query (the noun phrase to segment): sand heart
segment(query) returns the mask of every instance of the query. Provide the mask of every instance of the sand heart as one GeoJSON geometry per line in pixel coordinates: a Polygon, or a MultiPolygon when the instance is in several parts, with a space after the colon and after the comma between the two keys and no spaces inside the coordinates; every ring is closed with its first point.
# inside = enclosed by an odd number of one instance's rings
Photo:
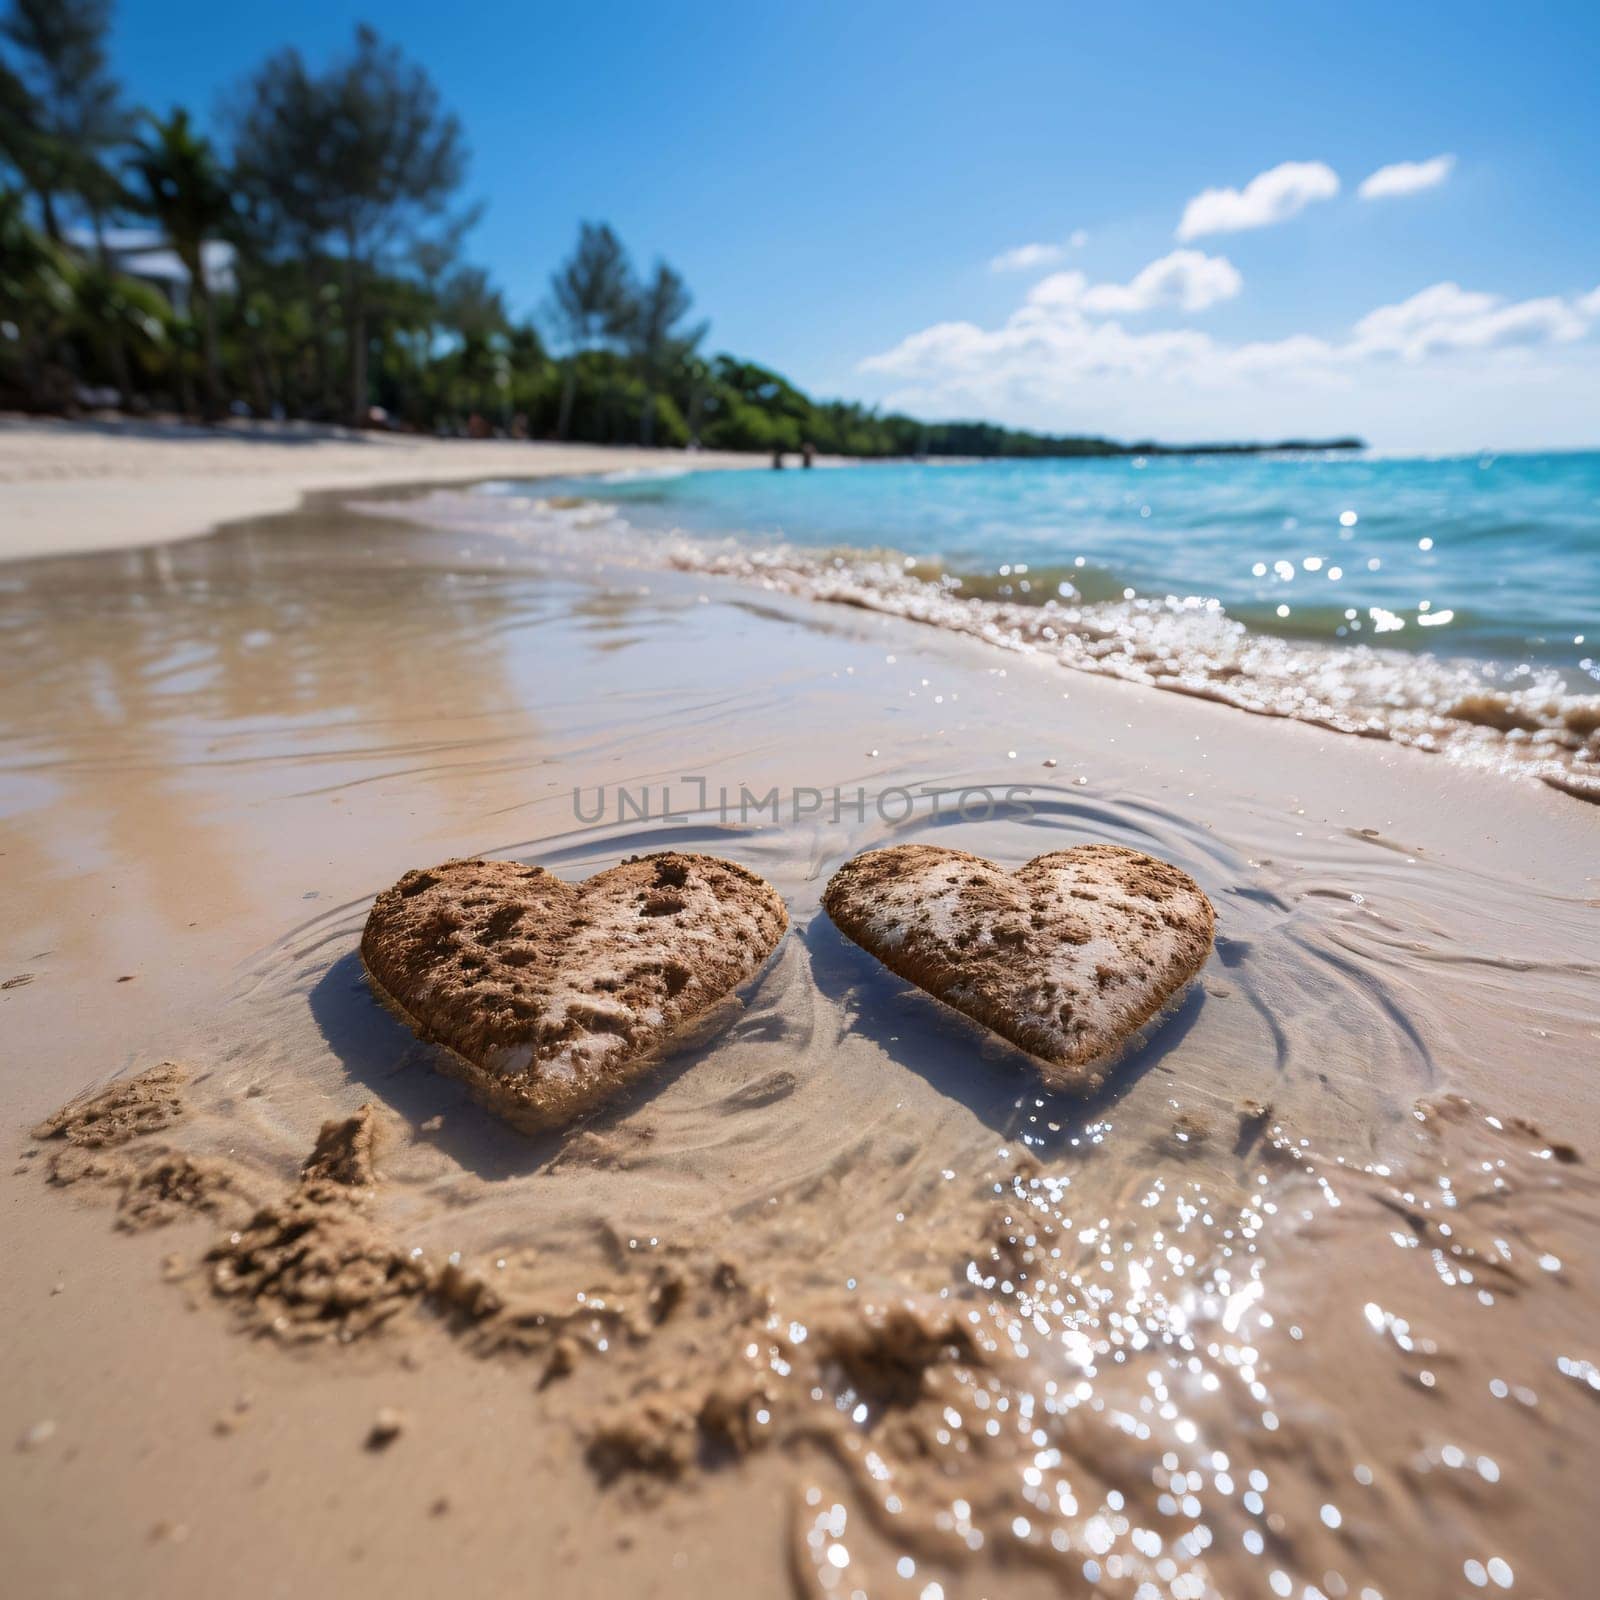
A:
{"type": "Polygon", "coordinates": [[[541,868],[501,861],[467,859],[408,874],[377,897],[362,937],[361,956],[374,989],[425,1039],[448,1047],[451,1068],[487,1106],[526,1131],[559,1126],[614,1095],[649,1069],[662,1044],[759,970],[787,927],[783,902],[766,881],[734,863],[705,855],[668,852],[629,860],[574,885],[541,868]]]}
{"type": "Polygon", "coordinates": [[[822,904],[840,930],[898,974],[1036,1056],[1050,1086],[1085,1094],[1100,1087],[1120,1047],[1195,976],[1209,955],[1214,931],[1214,909],[1197,883],[1176,867],[1124,847],[1095,844],[1040,855],[1013,872],[967,852],[927,845],[903,845],[865,854],[848,862],[828,883],[822,904]]]}

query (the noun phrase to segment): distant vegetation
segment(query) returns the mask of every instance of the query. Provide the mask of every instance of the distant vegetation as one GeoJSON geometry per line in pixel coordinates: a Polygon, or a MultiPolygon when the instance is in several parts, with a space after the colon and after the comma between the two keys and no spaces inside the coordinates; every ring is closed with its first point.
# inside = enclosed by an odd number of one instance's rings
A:
{"type": "Polygon", "coordinates": [[[11,0],[0,26],[0,405],[66,413],[93,407],[341,421],[450,433],[488,433],[760,451],[801,449],[849,455],[1073,456],[1160,452],[1161,446],[1027,433],[978,422],[928,424],[852,403],[814,401],[770,368],[703,350],[708,331],[681,276],[663,261],[641,272],[609,226],[585,222],[536,319],[515,319],[487,272],[461,259],[462,242],[479,214],[460,200],[468,160],[461,128],[423,69],[363,26],[344,55],[317,69],[291,47],[272,56],[224,98],[216,143],[179,107],[162,115],[128,106],[106,60],[111,0],[11,0]]]}

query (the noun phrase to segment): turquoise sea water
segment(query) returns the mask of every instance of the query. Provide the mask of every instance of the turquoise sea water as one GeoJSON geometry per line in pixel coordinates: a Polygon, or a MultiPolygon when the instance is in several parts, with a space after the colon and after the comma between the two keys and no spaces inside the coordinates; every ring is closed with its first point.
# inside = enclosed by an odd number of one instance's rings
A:
{"type": "Polygon", "coordinates": [[[1067,582],[1088,602],[1137,596],[1204,596],[1252,628],[1293,638],[1340,639],[1559,670],[1575,690],[1600,681],[1600,453],[1551,453],[1434,459],[1354,456],[1208,457],[855,466],[835,469],[698,473],[573,484],[575,493],[612,502],[638,530],[739,537],[812,549],[859,548],[937,559],[975,596],[1042,602],[1067,582]]]}

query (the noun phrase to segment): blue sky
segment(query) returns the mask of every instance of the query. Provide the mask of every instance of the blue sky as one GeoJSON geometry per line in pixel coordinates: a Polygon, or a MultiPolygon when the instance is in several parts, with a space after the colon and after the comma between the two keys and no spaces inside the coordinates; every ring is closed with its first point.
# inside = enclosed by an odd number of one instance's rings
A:
{"type": "Polygon", "coordinates": [[[363,15],[425,62],[465,124],[473,154],[470,191],[489,207],[469,246],[523,311],[535,308],[581,217],[609,219],[642,261],[660,253],[683,271],[712,327],[711,345],[767,361],[815,392],[900,404],[928,415],[982,415],[1039,427],[1185,438],[1357,430],[1394,449],[1600,444],[1600,13],[1587,6],[1009,6],[853,4],[545,7],[390,0],[381,10],[324,0],[221,9],[211,0],[121,0],[114,62],[133,97],[158,107],[183,101],[210,118],[239,79],[272,48],[293,42],[315,60],[342,46],[363,15]],[[1362,199],[1359,186],[1380,168],[1454,158],[1389,181],[1406,192],[1362,199]],[[993,259],[1028,244],[1043,247],[1030,269],[995,270],[993,259]]]}

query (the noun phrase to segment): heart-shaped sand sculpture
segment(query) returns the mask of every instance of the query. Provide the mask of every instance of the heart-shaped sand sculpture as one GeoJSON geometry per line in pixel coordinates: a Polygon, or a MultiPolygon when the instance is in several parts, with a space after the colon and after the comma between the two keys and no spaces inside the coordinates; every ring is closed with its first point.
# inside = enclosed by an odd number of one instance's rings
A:
{"type": "Polygon", "coordinates": [[[668,852],[635,858],[574,885],[535,865],[467,858],[407,874],[377,897],[364,931],[360,951],[372,986],[422,1038],[448,1047],[450,1067],[486,1106],[528,1131],[559,1126],[604,1101],[648,1071],[664,1043],[758,971],[783,935],[788,919],[781,899],[766,881],[736,864],[707,855],[668,852]]]}
{"type": "Polygon", "coordinates": [[[1215,918],[1211,903],[1190,876],[1169,864],[1121,846],[1090,844],[1040,855],[1014,871],[963,851],[914,843],[871,852],[849,861],[828,883],[822,902],[837,928],[896,973],[1035,1056],[1049,1086],[1084,1094],[1099,1089],[1122,1046],[1199,972],[1211,950],[1215,918]]]}

